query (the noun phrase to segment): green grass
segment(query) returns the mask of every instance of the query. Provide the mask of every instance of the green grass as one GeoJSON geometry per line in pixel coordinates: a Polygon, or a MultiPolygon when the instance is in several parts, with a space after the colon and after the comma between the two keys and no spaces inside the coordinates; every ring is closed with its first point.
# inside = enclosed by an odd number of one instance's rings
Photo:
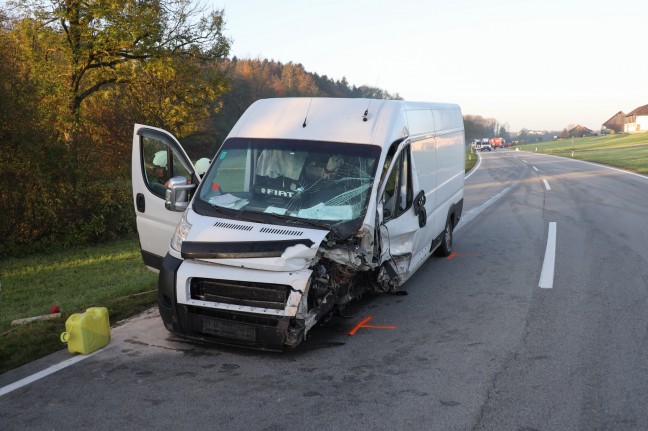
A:
{"type": "Polygon", "coordinates": [[[465,152],[465,172],[467,172],[471,170],[476,163],[477,161],[477,154],[473,152],[472,151],[470,147],[468,147],[465,152]]]}
{"type": "Polygon", "coordinates": [[[66,347],[59,339],[59,334],[65,330],[65,320],[72,314],[82,312],[93,306],[104,306],[108,308],[111,324],[140,312],[155,305],[157,274],[147,270],[142,261],[136,237],[96,246],[19,258],[9,258],[0,262],[0,280],[2,287],[0,294],[0,373],[19,366],[58,350],[66,347]],[[62,317],[56,320],[37,322],[21,325],[11,325],[12,320],[28,317],[49,314],[50,307],[55,304],[61,308],[62,317]]]}
{"type": "Polygon", "coordinates": [[[648,175],[648,133],[640,134],[608,135],[608,136],[567,139],[563,139],[555,141],[525,144],[519,147],[524,150],[583,160],[616,167],[648,175]]]}

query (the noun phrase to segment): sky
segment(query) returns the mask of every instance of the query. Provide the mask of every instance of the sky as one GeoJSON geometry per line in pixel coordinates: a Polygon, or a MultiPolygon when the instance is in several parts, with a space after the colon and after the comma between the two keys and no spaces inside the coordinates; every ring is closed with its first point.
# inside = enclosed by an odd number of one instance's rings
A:
{"type": "Polygon", "coordinates": [[[225,10],[225,35],[232,40],[231,56],[299,63],[308,71],[337,80],[345,77],[351,85],[375,86],[408,100],[458,103],[464,114],[480,115],[508,125],[511,132],[524,128],[532,130],[561,130],[569,125],[580,124],[594,130],[620,110],[626,113],[648,103],[648,43],[645,30],[648,24],[648,0],[488,0],[202,0],[208,8],[225,10]]]}

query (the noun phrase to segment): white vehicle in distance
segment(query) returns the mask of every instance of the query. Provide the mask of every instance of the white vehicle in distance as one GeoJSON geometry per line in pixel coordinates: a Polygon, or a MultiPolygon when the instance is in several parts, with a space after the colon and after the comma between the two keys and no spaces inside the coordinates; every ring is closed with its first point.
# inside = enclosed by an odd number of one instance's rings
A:
{"type": "Polygon", "coordinates": [[[488,138],[483,138],[481,144],[480,149],[482,152],[486,150],[491,151],[493,150],[493,148],[488,138]]]}

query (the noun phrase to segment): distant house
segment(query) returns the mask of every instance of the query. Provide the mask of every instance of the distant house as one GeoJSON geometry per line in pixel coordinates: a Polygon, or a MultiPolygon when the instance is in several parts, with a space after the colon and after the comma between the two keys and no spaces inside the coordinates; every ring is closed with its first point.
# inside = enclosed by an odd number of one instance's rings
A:
{"type": "Polygon", "coordinates": [[[567,133],[568,137],[581,137],[590,136],[594,134],[594,132],[590,129],[584,126],[578,125],[573,128],[569,130],[568,131],[567,133]]]}
{"type": "Polygon", "coordinates": [[[639,107],[632,111],[624,117],[624,132],[631,133],[648,132],[648,105],[644,105],[639,107]]]}
{"type": "Polygon", "coordinates": [[[602,130],[614,130],[615,133],[624,133],[624,128],[625,118],[626,114],[620,110],[608,120],[602,124],[602,130]]]}

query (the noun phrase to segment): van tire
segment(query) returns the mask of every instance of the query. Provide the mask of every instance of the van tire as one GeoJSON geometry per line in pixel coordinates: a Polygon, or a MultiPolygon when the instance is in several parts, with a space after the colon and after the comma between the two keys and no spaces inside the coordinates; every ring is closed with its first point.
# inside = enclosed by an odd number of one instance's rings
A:
{"type": "Polygon", "coordinates": [[[435,256],[444,257],[448,257],[452,253],[453,243],[453,228],[452,217],[448,217],[445,228],[442,235],[441,239],[441,243],[435,251],[435,256]]]}

